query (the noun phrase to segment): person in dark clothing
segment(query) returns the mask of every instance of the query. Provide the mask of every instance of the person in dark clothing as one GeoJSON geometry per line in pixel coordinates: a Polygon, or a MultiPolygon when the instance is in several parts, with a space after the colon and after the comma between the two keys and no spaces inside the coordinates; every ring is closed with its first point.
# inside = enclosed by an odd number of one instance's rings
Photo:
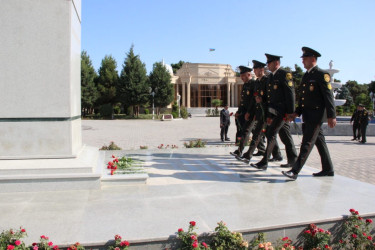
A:
{"type": "Polygon", "coordinates": [[[266,121],[268,125],[266,133],[267,141],[267,145],[266,152],[261,161],[255,164],[251,164],[251,166],[261,170],[266,170],[268,166],[268,160],[273,150],[276,143],[276,139],[278,132],[281,140],[285,145],[288,162],[287,164],[282,164],[281,167],[289,167],[297,160],[297,154],[293,140],[290,133],[290,125],[284,121],[287,114],[292,114],[294,111],[295,96],[293,78],[291,73],[280,67],[280,60],[281,56],[266,54],[268,67],[271,72],[267,85],[267,106],[268,108],[266,117],[266,121]]]}
{"type": "Polygon", "coordinates": [[[365,109],[364,105],[360,104],[360,111],[358,115],[359,125],[361,133],[362,141],[361,139],[360,143],[365,143],[367,142],[366,137],[366,132],[368,124],[370,119],[368,111],[365,109]]]}
{"type": "Polygon", "coordinates": [[[220,115],[220,126],[221,130],[220,134],[221,140],[223,143],[225,139],[225,141],[230,141],[230,138],[228,138],[227,133],[228,133],[228,129],[230,125],[230,118],[231,114],[230,114],[228,109],[228,105],[225,104],[223,109],[221,110],[220,115]]]}
{"type": "MultiPolygon", "coordinates": [[[[257,78],[255,82],[254,91],[254,97],[256,102],[255,113],[255,119],[256,123],[252,132],[253,134],[251,142],[249,148],[247,152],[243,154],[242,159],[249,161],[253,156],[263,156],[265,153],[264,136],[266,129],[266,121],[267,101],[267,90],[266,86],[267,84],[268,78],[265,74],[264,69],[266,64],[253,59],[253,69],[255,74],[257,78]],[[255,148],[258,148],[258,153],[254,154],[255,148]]],[[[283,160],[278,146],[275,145],[274,149],[272,153],[273,157],[273,161],[283,160]]]]}
{"type": "Polygon", "coordinates": [[[239,132],[240,137],[238,149],[233,152],[229,152],[236,157],[240,157],[245,145],[249,138],[249,135],[254,124],[254,115],[255,101],[253,97],[254,86],[254,82],[255,82],[252,78],[251,74],[252,68],[245,66],[239,66],[241,79],[244,83],[241,93],[241,100],[240,105],[237,112],[236,111],[235,118],[237,123],[240,128],[240,134],[239,132]]]}
{"type": "Polygon", "coordinates": [[[350,123],[351,125],[353,121],[353,137],[352,141],[356,140],[360,140],[361,134],[361,132],[359,124],[359,120],[360,106],[358,105],[356,110],[354,111],[350,121],[350,123]]]}
{"type": "Polygon", "coordinates": [[[326,114],[328,125],[331,128],[335,127],[336,123],[336,117],[334,101],[332,90],[330,74],[317,66],[317,57],[320,57],[320,53],[308,47],[303,47],[302,61],[307,71],[304,75],[300,84],[298,106],[295,113],[289,115],[287,119],[289,121],[293,120],[298,116],[302,115],[303,119],[302,129],[303,133],[302,143],[300,148],[300,152],[297,160],[293,165],[291,170],[287,171],[282,171],[282,174],[291,179],[295,180],[305,163],[314,145],[316,145],[321,159],[322,167],[322,171],[312,174],[316,177],[329,176],[334,176],[334,171],[332,162],[321,126],[326,114]]]}

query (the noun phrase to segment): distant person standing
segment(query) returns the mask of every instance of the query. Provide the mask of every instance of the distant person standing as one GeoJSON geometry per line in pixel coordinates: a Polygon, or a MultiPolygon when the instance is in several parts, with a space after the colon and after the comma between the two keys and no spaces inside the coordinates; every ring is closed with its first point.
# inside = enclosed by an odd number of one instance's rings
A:
{"type": "Polygon", "coordinates": [[[352,141],[356,140],[360,140],[361,134],[361,132],[359,124],[359,118],[360,108],[362,108],[358,105],[356,109],[353,113],[350,122],[351,125],[353,121],[353,137],[352,141]]]}
{"type": "Polygon", "coordinates": [[[229,113],[228,106],[229,105],[225,104],[223,109],[221,110],[220,115],[220,126],[221,130],[220,134],[221,140],[223,143],[225,139],[225,141],[230,141],[230,138],[228,138],[227,133],[228,133],[228,129],[230,125],[230,118],[231,114],[229,113]]]}
{"type": "Polygon", "coordinates": [[[366,143],[366,130],[370,119],[368,111],[365,109],[364,105],[360,104],[359,123],[361,133],[362,141],[361,139],[360,143],[366,143]]]}
{"type": "Polygon", "coordinates": [[[287,171],[282,171],[282,174],[291,179],[295,180],[305,163],[315,144],[321,158],[322,167],[322,171],[312,174],[316,177],[327,176],[334,176],[334,171],[333,166],[323,132],[321,127],[326,115],[328,122],[328,126],[331,128],[335,127],[336,123],[336,117],[334,101],[332,90],[330,74],[317,66],[317,58],[321,56],[319,52],[307,47],[303,47],[302,50],[303,51],[302,60],[305,69],[307,70],[302,79],[299,90],[300,95],[298,102],[298,106],[293,114],[288,115],[287,120],[289,121],[293,120],[298,116],[302,115],[303,121],[302,127],[303,135],[302,142],[299,155],[291,170],[287,171]]]}

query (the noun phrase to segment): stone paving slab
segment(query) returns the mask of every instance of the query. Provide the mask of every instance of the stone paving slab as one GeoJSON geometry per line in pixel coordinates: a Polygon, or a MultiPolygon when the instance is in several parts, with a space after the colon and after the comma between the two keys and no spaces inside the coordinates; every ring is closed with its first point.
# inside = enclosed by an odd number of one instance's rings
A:
{"type": "MultiPolygon", "coordinates": [[[[316,169],[305,167],[296,181],[290,181],[282,175],[278,164],[271,164],[267,171],[258,171],[229,155],[228,151],[234,148],[211,147],[202,149],[191,149],[119,151],[117,155],[124,154],[147,161],[146,168],[150,177],[146,185],[108,187],[101,190],[81,191],[70,191],[6,194],[0,194],[0,230],[22,227],[26,228],[29,236],[27,242],[37,242],[40,235],[46,235],[56,244],[70,244],[78,241],[84,244],[104,243],[116,234],[122,235],[124,239],[132,241],[165,238],[175,234],[178,228],[187,228],[189,220],[197,221],[198,233],[213,231],[219,221],[224,220],[230,229],[235,231],[267,228],[280,226],[338,219],[347,214],[350,207],[360,211],[361,215],[375,216],[375,186],[341,176],[318,178],[311,175],[316,169]]],[[[256,157],[253,162],[260,160],[256,157]]]]}
{"type": "MultiPolygon", "coordinates": [[[[100,148],[104,144],[108,145],[110,141],[114,141],[118,145],[126,150],[136,150],[142,145],[146,145],[150,149],[156,149],[161,144],[177,145],[179,148],[183,148],[183,143],[190,140],[201,139],[207,142],[209,147],[219,147],[229,146],[231,143],[222,143],[219,136],[220,130],[218,117],[210,117],[194,116],[193,118],[185,120],[179,120],[168,122],[164,122],[157,120],[116,120],[112,121],[100,120],[82,120],[83,130],[82,135],[84,144],[100,148]]],[[[326,139],[336,173],[348,177],[368,183],[375,184],[375,136],[368,136],[366,145],[351,141],[352,137],[348,136],[326,136],[326,139]]],[[[320,157],[315,147],[305,164],[313,168],[321,169],[320,157]]],[[[232,123],[229,129],[228,135],[232,140],[232,146],[235,135],[235,124],[232,116],[232,123]]],[[[299,146],[303,136],[293,135],[294,143],[299,146]]],[[[279,141],[282,149],[284,148],[283,144],[279,141]]],[[[283,149],[282,153],[285,159],[285,152],[283,149]]]]}

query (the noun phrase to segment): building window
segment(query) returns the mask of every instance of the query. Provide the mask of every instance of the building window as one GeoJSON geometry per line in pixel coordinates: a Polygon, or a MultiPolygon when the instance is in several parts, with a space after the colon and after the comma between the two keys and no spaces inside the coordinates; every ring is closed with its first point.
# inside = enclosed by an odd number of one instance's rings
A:
{"type": "Polygon", "coordinates": [[[210,84],[192,84],[190,85],[191,89],[191,107],[212,107],[212,100],[215,99],[219,99],[223,101],[224,104],[227,100],[227,90],[226,85],[210,84]]]}

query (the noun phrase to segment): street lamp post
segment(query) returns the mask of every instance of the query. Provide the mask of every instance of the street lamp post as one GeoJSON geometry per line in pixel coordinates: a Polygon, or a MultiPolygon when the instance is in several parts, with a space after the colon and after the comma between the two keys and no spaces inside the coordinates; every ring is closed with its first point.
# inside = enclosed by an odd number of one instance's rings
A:
{"type": "Polygon", "coordinates": [[[157,89],[156,87],[154,91],[150,86],[149,90],[150,94],[152,97],[152,118],[154,121],[154,98],[156,91],[157,93],[157,89]]]}
{"type": "Polygon", "coordinates": [[[180,110],[180,103],[181,95],[180,97],[179,93],[177,93],[177,99],[179,114],[179,119],[181,117],[180,110]]]}

